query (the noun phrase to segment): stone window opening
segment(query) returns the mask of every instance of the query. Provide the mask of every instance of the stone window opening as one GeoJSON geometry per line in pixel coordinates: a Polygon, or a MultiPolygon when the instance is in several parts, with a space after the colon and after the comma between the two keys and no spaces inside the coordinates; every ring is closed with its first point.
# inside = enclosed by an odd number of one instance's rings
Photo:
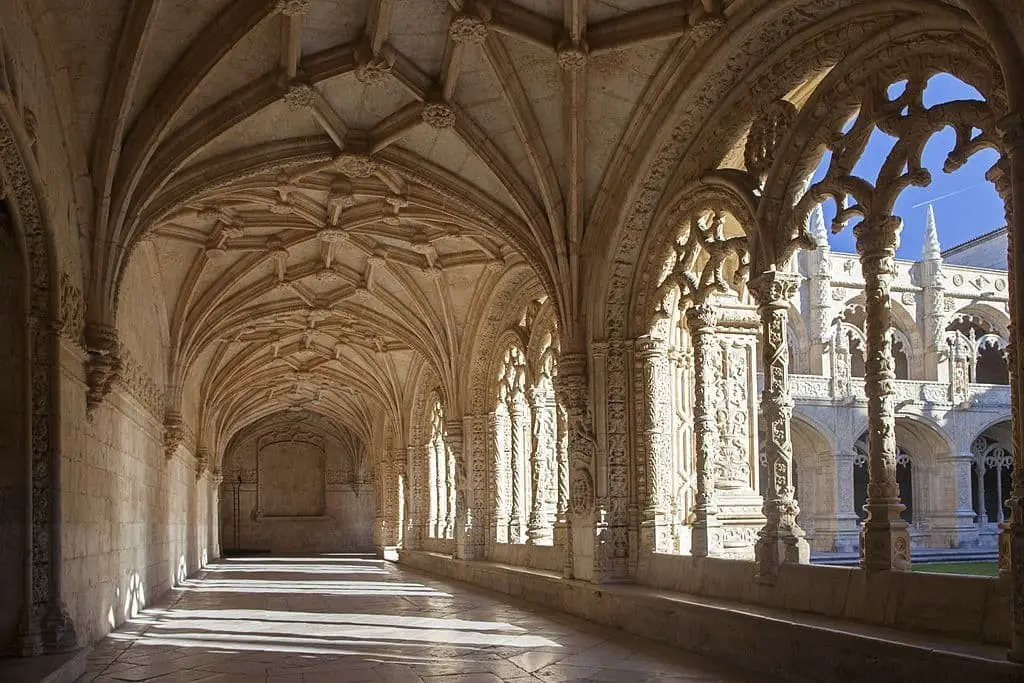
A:
{"type": "MultiPolygon", "coordinates": [[[[842,317],[842,321],[847,336],[850,355],[850,377],[864,378],[866,374],[866,323],[864,307],[862,303],[853,303],[848,305],[842,317]]],[[[903,380],[910,380],[910,363],[909,352],[910,344],[905,334],[900,329],[892,328],[890,332],[892,340],[892,350],[896,379],[903,380]]]]}
{"type": "Polygon", "coordinates": [[[430,538],[441,539],[453,539],[455,522],[455,464],[453,460],[453,454],[446,444],[444,425],[444,412],[439,396],[434,395],[431,402],[430,423],[430,431],[427,446],[429,493],[429,517],[428,534],[430,538]]]}
{"type": "Polygon", "coordinates": [[[498,380],[497,403],[495,409],[496,445],[495,473],[499,491],[496,495],[498,529],[496,535],[497,542],[524,543],[531,499],[529,469],[529,458],[531,431],[530,410],[526,395],[526,362],[524,353],[520,347],[511,344],[505,351],[498,380]]]}
{"type": "MultiPolygon", "coordinates": [[[[896,481],[898,485],[900,501],[905,509],[900,513],[900,517],[909,524],[914,524],[914,487],[913,464],[910,454],[901,446],[897,444],[896,471],[896,481]]],[[[868,451],[867,436],[866,432],[855,445],[854,470],[854,510],[862,524],[867,518],[867,513],[865,507],[867,500],[868,472],[868,451]]]]}
{"type": "Polygon", "coordinates": [[[1009,384],[1007,343],[995,326],[981,316],[961,313],[954,317],[946,327],[946,342],[948,361],[952,367],[951,376],[956,376],[958,370],[966,374],[970,382],[982,384],[1005,385],[1009,384]]]}
{"type": "Polygon", "coordinates": [[[979,526],[1001,524],[1010,518],[1008,500],[1012,487],[1013,459],[1011,446],[1005,441],[1003,436],[993,430],[989,430],[973,442],[971,448],[973,459],[971,466],[972,480],[972,500],[979,526]]]}

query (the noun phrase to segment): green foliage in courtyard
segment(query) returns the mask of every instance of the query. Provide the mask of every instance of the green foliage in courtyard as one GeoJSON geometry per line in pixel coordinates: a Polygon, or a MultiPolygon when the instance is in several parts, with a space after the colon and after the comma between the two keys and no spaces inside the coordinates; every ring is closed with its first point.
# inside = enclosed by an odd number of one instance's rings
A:
{"type": "Polygon", "coordinates": [[[916,564],[912,566],[913,571],[929,573],[942,573],[985,576],[996,576],[998,572],[998,565],[996,561],[984,561],[982,562],[960,562],[938,563],[916,564]]]}

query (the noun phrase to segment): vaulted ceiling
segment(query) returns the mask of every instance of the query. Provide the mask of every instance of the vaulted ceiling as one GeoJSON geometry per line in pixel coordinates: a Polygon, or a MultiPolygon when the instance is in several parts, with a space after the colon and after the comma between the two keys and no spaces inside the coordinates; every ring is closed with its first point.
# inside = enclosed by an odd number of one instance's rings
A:
{"type": "Polygon", "coordinates": [[[617,170],[608,166],[665,55],[693,37],[693,28],[717,23],[718,1],[602,0],[140,0],[75,3],[52,1],[51,13],[64,37],[66,63],[82,139],[89,140],[95,202],[90,309],[95,322],[113,324],[117,287],[137,242],[151,239],[159,260],[169,320],[172,394],[191,382],[204,398],[204,425],[223,435],[274,409],[318,406],[358,429],[382,409],[397,416],[413,371],[425,363],[448,385],[456,384],[465,349],[497,287],[516,270],[529,269],[535,290],[550,297],[564,316],[573,308],[580,277],[579,249],[589,210],[617,170]]]}

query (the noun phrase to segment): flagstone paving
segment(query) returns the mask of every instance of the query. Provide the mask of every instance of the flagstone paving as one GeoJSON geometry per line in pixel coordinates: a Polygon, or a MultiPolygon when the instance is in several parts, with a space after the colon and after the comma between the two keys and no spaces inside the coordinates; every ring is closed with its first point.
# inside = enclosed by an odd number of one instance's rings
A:
{"type": "Polygon", "coordinates": [[[94,647],[82,683],[141,681],[223,683],[249,681],[270,683],[427,682],[448,683],[506,681],[592,681],[640,683],[646,681],[711,681],[746,683],[754,677],[697,656],[681,653],[536,606],[454,582],[431,578],[367,556],[230,558],[218,562],[174,591],[161,603],[146,609],[94,647]]]}

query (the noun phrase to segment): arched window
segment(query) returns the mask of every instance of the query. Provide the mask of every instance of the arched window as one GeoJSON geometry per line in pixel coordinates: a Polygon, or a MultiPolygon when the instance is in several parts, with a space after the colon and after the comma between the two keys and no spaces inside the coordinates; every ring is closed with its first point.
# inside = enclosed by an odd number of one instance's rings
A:
{"type": "Polygon", "coordinates": [[[974,458],[972,465],[972,491],[975,511],[978,516],[978,522],[982,525],[1002,523],[1009,518],[1010,510],[1006,504],[1012,487],[1013,460],[1011,447],[1008,442],[1008,424],[989,429],[972,443],[971,451],[974,458]]]}
{"type": "MultiPolygon", "coordinates": [[[[866,372],[865,309],[862,303],[852,303],[847,305],[846,309],[842,317],[848,341],[850,354],[850,376],[855,377],[864,377],[866,372]]],[[[891,332],[893,341],[892,349],[896,379],[909,379],[909,342],[901,331],[894,329],[891,332]]]]}
{"type": "Polygon", "coordinates": [[[962,363],[966,365],[969,380],[976,383],[1005,385],[1009,383],[1008,360],[1006,342],[992,324],[980,316],[961,313],[953,317],[946,328],[946,339],[951,364],[962,363]]]}
{"type": "Polygon", "coordinates": [[[439,397],[435,395],[432,400],[430,409],[429,438],[427,445],[430,517],[429,532],[431,537],[441,539],[454,539],[455,495],[455,471],[453,455],[447,447],[445,440],[443,408],[439,397]]]}
{"type": "MultiPolygon", "coordinates": [[[[868,514],[864,508],[867,501],[867,488],[869,479],[868,470],[868,456],[867,433],[865,433],[855,446],[854,469],[854,511],[862,522],[866,520],[868,514]]],[[[910,455],[901,447],[897,444],[896,476],[901,501],[905,507],[900,517],[909,524],[914,522],[914,495],[912,461],[910,455]]]]}
{"type": "Polygon", "coordinates": [[[553,541],[554,525],[557,508],[558,484],[560,472],[567,475],[563,463],[560,471],[558,456],[557,417],[553,377],[556,372],[556,361],[552,335],[544,334],[541,340],[539,357],[531,355],[536,361],[534,384],[527,389],[530,413],[529,490],[532,494],[529,505],[527,532],[527,542],[538,545],[551,545],[553,541]]]}
{"type": "Polygon", "coordinates": [[[524,543],[530,507],[530,479],[528,475],[531,432],[530,410],[526,396],[526,362],[522,349],[512,344],[504,353],[498,379],[497,404],[495,408],[496,454],[495,460],[496,506],[496,538],[497,542],[524,543]]]}

